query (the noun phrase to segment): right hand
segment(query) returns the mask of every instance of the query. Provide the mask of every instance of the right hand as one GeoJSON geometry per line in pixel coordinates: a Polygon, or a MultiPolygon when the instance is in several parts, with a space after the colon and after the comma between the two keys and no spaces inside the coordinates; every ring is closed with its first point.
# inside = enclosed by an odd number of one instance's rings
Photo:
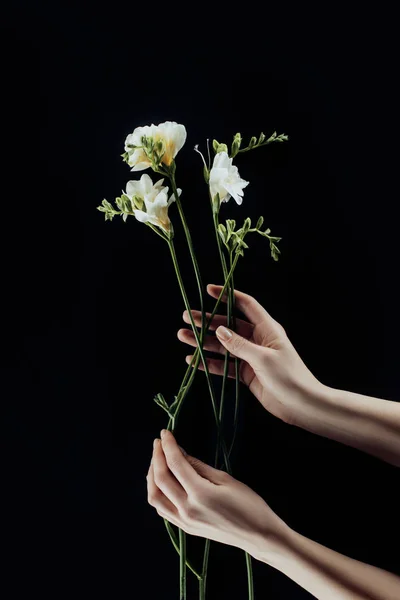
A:
{"type": "MultiPolygon", "coordinates": [[[[209,329],[216,332],[216,336],[207,335],[204,344],[205,350],[224,355],[228,350],[231,355],[240,358],[240,379],[245,384],[268,411],[277,417],[290,424],[300,425],[300,421],[310,406],[310,400],[320,394],[325,386],[316,379],[303,362],[280,324],[272,318],[262,306],[251,296],[235,289],[235,305],[245,316],[248,320],[236,319],[236,333],[226,328],[227,318],[222,315],[215,315],[209,329]],[[224,336],[226,329],[230,335],[224,336]]],[[[207,362],[210,373],[222,375],[224,370],[224,360],[208,357],[207,362]]],[[[177,336],[180,340],[192,346],[197,346],[193,332],[188,329],[180,329],[177,336]]],[[[212,297],[217,299],[223,286],[207,285],[207,291],[212,297]]],[[[192,313],[195,324],[201,327],[201,312],[193,309],[192,313]]],[[[229,377],[235,378],[234,364],[231,360],[229,367],[229,377]]],[[[182,315],[185,322],[190,323],[189,316],[186,310],[182,315]]],[[[190,362],[193,356],[187,356],[185,361],[190,362]]],[[[201,362],[198,368],[205,370],[201,362]]],[[[212,316],[207,312],[207,320],[212,316]]],[[[228,300],[223,297],[223,302],[228,300]]]]}

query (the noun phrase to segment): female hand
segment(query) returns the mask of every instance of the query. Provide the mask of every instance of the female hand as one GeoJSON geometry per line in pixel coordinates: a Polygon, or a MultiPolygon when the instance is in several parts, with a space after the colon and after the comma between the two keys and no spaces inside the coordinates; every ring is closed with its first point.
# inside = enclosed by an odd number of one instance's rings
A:
{"type": "Polygon", "coordinates": [[[262,546],[265,555],[266,542],[272,553],[278,542],[288,529],[284,522],[271,510],[261,497],[244,484],[236,480],[225,472],[216,469],[188,455],[184,455],[171,432],[165,430],[161,431],[161,440],[155,439],[153,454],[147,477],[148,501],[156,509],[158,514],[191,535],[203,537],[240,548],[257,557],[262,546]]]}
{"type": "MultiPolygon", "coordinates": [[[[204,349],[215,353],[224,354],[228,350],[232,355],[241,359],[240,368],[240,378],[268,411],[289,424],[299,424],[300,417],[304,416],[313,398],[318,397],[324,387],[312,374],[303,362],[288,338],[282,326],[270,316],[264,308],[252,297],[235,289],[235,305],[245,315],[248,320],[236,319],[236,333],[226,328],[227,316],[215,315],[210,326],[211,331],[216,330],[216,336],[206,335],[204,349]]],[[[197,346],[193,331],[186,329],[180,329],[177,336],[180,340],[192,346],[197,346]]],[[[211,373],[222,375],[224,368],[224,360],[209,358],[207,362],[211,373]]],[[[222,287],[215,285],[207,285],[207,291],[214,298],[218,298],[222,287]]],[[[192,315],[197,326],[201,327],[201,311],[193,310],[192,315]]],[[[229,376],[234,377],[234,364],[230,363],[229,376]]],[[[190,323],[188,312],[184,311],[183,318],[185,322],[190,323]]],[[[187,363],[191,362],[192,356],[186,356],[187,363]]],[[[198,368],[205,370],[201,363],[198,368]]],[[[211,314],[207,314],[208,320],[211,314]]]]}

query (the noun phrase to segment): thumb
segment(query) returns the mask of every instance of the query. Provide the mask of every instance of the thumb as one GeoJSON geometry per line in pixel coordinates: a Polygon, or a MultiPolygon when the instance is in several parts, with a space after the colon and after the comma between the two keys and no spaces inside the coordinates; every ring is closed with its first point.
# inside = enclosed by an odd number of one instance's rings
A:
{"type": "Polygon", "coordinates": [[[255,344],[231,330],[223,326],[219,326],[216,330],[216,336],[221,343],[232,355],[244,360],[250,364],[254,364],[259,354],[259,347],[255,344]]]}
{"type": "Polygon", "coordinates": [[[216,484],[220,484],[222,480],[221,475],[223,476],[227,474],[222,471],[218,470],[196,458],[189,455],[180,447],[181,450],[184,454],[186,459],[189,463],[200,476],[209,481],[216,484]]]}

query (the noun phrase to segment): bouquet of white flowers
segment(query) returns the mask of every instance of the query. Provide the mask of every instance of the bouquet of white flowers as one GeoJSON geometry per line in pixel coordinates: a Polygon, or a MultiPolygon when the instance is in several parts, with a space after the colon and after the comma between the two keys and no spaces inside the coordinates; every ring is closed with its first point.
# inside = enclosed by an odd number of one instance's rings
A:
{"type": "MultiPolygon", "coordinates": [[[[191,325],[197,346],[180,386],[172,402],[168,402],[160,392],[154,400],[166,413],[169,418],[167,428],[174,433],[177,427],[179,414],[200,366],[206,375],[217,431],[217,441],[215,453],[215,466],[218,466],[220,457],[227,472],[231,474],[230,458],[236,435],[239,399],[240,364],[236,357],[232,366],[229,353],[225,353],[221,394],[218,400],[213,385],[210,365],[204,353],[204,341],[210,325],[222,299],[227,303],[227,326],[235,330],[234,303],[234,272],[239,258],[244,256],[249,234],[256,233],[268,239],[272,258],[277,261],[280,253],[277,244],[281,238],[272,236],[269,228],[263,229],[264,218],[260,217],[254,227],[248,217],[239,228],[233,219],[227,219],[225,224],[219,222],[221,206],[232,198],[240,205],[243,201],[244,189],[249,183],[241,178],[233,160],[237,154],[266,146],[274,142],[288,141],[288,135],[273,133],[268,139],[262,132],[259,138],[252,137],[248,145],[243,148],[241,133],[235,135],[229,152],[226,144],[213,141],[214,158],[211,165],[210,149],[207,139],[208,162],[196,145],[195,149],[202,157],[204,178],[208,188],[217,245],[224,279],[224,283],[211,315],[207,315],[204,308],[204,288],[189,229],[185,217],[181,200],[181,192],[176,183],[176,156],[186,142],[186,130],[184,126],[175,122],[167,122],[156,125],[138,127],[126,138],[123,159],[135,172],[150,168],[162,177],[155,184],[148,174],[143,174],[139,180],[130,180],[121,196],[115,199],[115,206],[106,200],[97,208],[105,214],[105,220],[110,220],[120,214],[125,222],[130,215],[145,224],[166,241],[170,252],[183,300],[191,325]],[[201,323],[198,330],[194,321],[174,245],[174,227],[169,212],[175,202],[186,238],[198,287],[201,313],[201,323]],[[229,376],[234,376],[236,383],[233,434],[229,445],[222,435],[226,381],[229,376]],[[166,178],[170,184],[164,185],[166,178]],[[169,197],[169,186],[172,192],[169,197]]],[[[165,525],[172,542],[180,557],[180,600],[186,599],[186,568],[188,567],[198,580],[200,600],[204,600],[205,594],[210,540],[206,540],[202,568],[198,570],[186,556],[186,533],[181,530],[176,533],[171,523],[164,519],[165,525]]],[[[246,553],[249,599],[254,597],[251,557],[246,553]]]]}

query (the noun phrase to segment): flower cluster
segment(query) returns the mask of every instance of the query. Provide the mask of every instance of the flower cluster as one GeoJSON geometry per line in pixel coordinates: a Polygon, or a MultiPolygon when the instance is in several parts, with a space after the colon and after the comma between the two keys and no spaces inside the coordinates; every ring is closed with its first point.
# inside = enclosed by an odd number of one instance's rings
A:
{"type": "Polygon", "coordinates": [[[157,125],[144,126],[136,128],[133,133],[127,136],[125,143],[125,153],[122,155],[125,161],[132,167],[131,171],[140,171],[152,167],[155,171],[161,164],[170,167],[177,154],[185,143],[187,135],[186,130],[184,126],[175,122],[168,121],[157,125]]]}
{"type": "MultiPolygon", "coordinates": [[[[185,143],[187,135],[184,125],[169,121],[160,124],[138,127],[125,139],[125,151],[122,155],[124,161],[131,167],[131,171],[141,171],[149,168],[169,178],[172,183],[175,170],[175,158],[185,143]]],[[[179,199],[181,190],[173,186],[173,194],[168,198],[169,186],[163,186],[164,178],[154,183],[148,175],[144,173],[139,180],[128,181],[125,192],[115,199],[116,209],[111,203],[104,199],[98,210],[105,212],[105,220],[112,220],[115,215],[122,215],[124,222],[130,214],[141,222],[158,229],[170,240],[173,235],[173,227],[167,211],[172,202],[179,199]]],[[[288,136],[274,132],[268,139],[263,132],[258,138],[252,137],[248,145],[242,148],[242,137],[239,132],[234,136],[229,155],[227,144],[213,140],[214,159],[212,164],[207,165],[203,156],[196,145],[195,150],[201,154],[204,165],[204,175],[207,182],[214,213],[219,213],[221,203],[226,203],[232,197],[238,205],[242,204],[244,192],[249,183],[240,177],[237,166],[233,165],[233,159],[237,154],[275,142],[287,141],[288,136]]],[[[235,245],[235,251],[242,254],[247,245],[244,241],[244,236],[250,231],[256,231],[269,239],[272,256],[277,261],[279,251],[276,244],[280,239],[269,236],[270,230],[261,232],[259,227],[252,229],[244,227],[235,232],[231,225],[227,225],[226,231],[228,238],[223,242],[235,245]]],[[[219,235],[223,234],[224,225],[219,225],[219,235]]]]}

